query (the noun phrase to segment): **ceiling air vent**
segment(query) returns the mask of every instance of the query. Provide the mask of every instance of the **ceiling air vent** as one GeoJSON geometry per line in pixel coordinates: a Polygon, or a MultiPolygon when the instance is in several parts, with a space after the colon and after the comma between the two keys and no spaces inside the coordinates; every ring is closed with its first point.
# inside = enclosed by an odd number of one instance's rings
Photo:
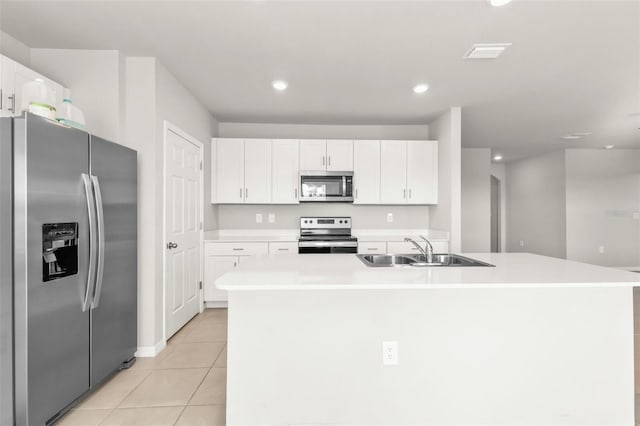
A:
{"type": "Polygon", "coordinates": [[[505,51],[507,47],[511,46],[511,43],[487,43],[485,44],[474,44],[465,54],[463,58],[468,59],[494,59],[498,57],[505,51]]]}

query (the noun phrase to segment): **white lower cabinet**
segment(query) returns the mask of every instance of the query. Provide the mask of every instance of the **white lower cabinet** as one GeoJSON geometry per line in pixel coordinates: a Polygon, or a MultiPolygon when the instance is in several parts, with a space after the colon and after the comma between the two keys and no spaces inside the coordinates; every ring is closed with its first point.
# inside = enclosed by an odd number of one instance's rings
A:
{"type": "Polygon", "coordinates": [[[298,242],[269,242],[269,255],[297,254],[298,254],[298,242]]]}
{"type": "Polygon", "coordinates": [[[240,243],[226,242],[213,242],[209,243],[205,243],[204,276],[204,302],[224,302],[228,300],[227,291],[216,288],[214,284],[219,277],[235,268],[240,264],[253,256],[267,254],[269,251],[268,243],[264,242],[244,242],[240,243]]]}
{"type": "MultiPolygon", "coordinates": [[[[406,242],[387,242],[387,252],[391,254],[403,254],[414,253],[419,254],[420,252],[412,243],[406,242]]],[[[448,253],[448,242],[432,242],[433,249],[434,253],[448,253]]],[[[425,246],[425,241],[416,241],[421,247],[425,246]]]]}
{"type": "Polygon", "coordinates": [[[358,254],[383,254],[387,252],[387,243],[383,241],[381,242],[358,242],[358,254]]]}

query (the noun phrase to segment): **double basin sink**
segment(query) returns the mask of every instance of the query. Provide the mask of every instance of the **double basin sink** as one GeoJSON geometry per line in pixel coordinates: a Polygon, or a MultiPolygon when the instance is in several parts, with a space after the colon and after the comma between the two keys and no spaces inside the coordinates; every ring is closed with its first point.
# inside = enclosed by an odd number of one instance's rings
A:
{"type": "Polygon", "coordinates": [[[494,265],[466,257],[454,254],[433,254],[433,263],[427,263],[424,255],[403,254],[399,255],[377,254],[372,255],[358,254],[357,256],[367,267],[397,267],[401,266],[422,267],[465,267],[470,266],[493,267],[494,265]]]}

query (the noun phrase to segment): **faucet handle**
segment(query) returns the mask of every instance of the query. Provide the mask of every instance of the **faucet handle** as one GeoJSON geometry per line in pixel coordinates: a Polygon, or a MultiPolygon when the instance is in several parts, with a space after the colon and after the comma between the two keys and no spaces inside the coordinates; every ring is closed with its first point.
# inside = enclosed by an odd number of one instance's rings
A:
{"type": "Polygon", "coordinates": [[[419,236],[423,241],[427,241],[428,243],[428,239],[424,236],[420,234],[419,236]]]}

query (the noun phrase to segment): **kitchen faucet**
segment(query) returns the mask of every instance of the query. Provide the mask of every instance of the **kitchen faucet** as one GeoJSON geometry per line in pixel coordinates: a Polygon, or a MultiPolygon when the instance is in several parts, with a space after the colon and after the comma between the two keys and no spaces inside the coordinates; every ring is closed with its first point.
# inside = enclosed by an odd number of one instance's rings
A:
{"type": "Polygon", "coordinates": [[[433,248],[431,244],[426,237],[420,235],[420,238],[426,242],[426,250],[421,247],[418,243],[409,237],[405,238],[405,241],[411,243],[421,252],[425,259],[426,263],[433,263],[433,248]]]}

